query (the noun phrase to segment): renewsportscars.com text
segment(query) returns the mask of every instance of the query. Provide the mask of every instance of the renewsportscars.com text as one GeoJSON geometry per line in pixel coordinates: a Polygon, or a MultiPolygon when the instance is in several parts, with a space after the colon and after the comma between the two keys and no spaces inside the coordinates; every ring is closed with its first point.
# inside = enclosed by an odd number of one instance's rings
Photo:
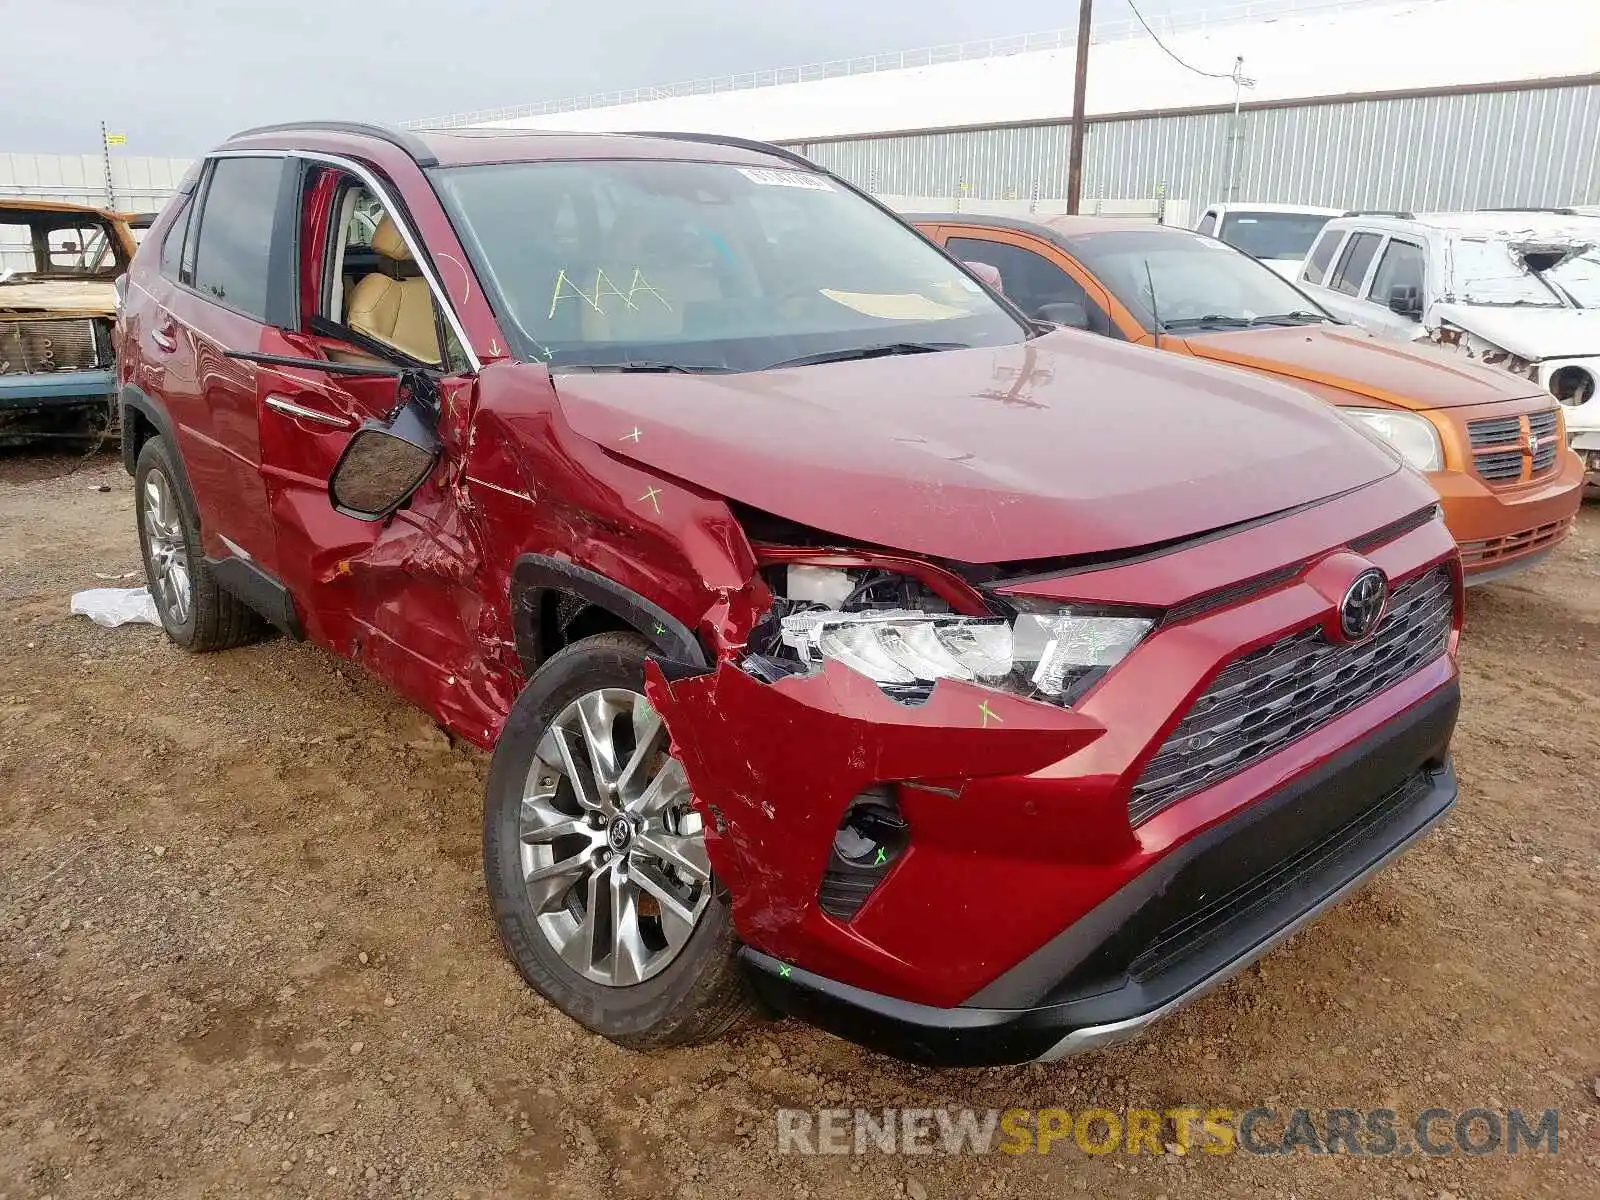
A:
{"type": "Polygon", "coordinates": [[[1244,1154],[1270,1156],[1296,1153],[1386,1156],[1429,1155],[1556,1154],[1559,1150],[1559,1110],[1429,1108],[1408,1116],[1389,1109],[1205,1108],[1196,1106],[1165,1109],[1081,1109],[855,1108],[781,1109],[776,1112],[777,1148],[780,1154],[1026,1155],[1076,1151],[1088,1154],[1244,1154]]]}

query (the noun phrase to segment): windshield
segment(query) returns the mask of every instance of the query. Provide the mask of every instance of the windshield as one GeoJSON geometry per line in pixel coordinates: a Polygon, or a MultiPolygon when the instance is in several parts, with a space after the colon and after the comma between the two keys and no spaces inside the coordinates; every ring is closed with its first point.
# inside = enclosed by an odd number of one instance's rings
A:
{"type": "Polygon", "coordinates": [[[1330,216],[1293,213],[1229,212],[1223,222],[1219,235],[1222,240],[1257,258],[1278,259],[1303,259],[1330,216]]]}
{"type": "Polygon", "coordinates": [[[94,215],[43,210],[0,209],[0,277],[12,281],[115,279],[125,267],[119,245],[108,222],[94,215]]]}
{"type": "Polygon", "coordinates": [[[1522,253],[1507,240],[1458,237],[1450,240],[1447,261],[1449,277],[1448,296],[1458,302],[1472,304],[1547,307],[1563,307],[1560,296],[1541,281],[1537,273],[1530,269],[1522,253]]]}
{"type": "Polygon", "coordinates": [[[1600,307],[1600,247],[1590,246],[1561,260],[1545,272],[1544,277],[1580,307],[1600,307]]]}
{"type": "Polygon", "coordinates": [[[1169,228],[1091,234],[1069,239],[1073,255],[1099,279],[1149,332],[1154,331],[1157,312],[1163,329],[1235,328],[1251,324],[1287,324],[1328,320],[1327,314],[1301,292],[1261,263],[1203,235],[1169,228]]]}
{"type": "Polygon", "coordinates": [[[797,358],[847,356],[874,348],[941,349],[1019,342],[1030,331],[920,235],[822,175],[801,171],[682,161],[586,161],[496,164],[438,170],[433,176],[460,235],[519,341],[518,356],[562,366],[652,366],[658,369],[762,370],[797,358]]]}

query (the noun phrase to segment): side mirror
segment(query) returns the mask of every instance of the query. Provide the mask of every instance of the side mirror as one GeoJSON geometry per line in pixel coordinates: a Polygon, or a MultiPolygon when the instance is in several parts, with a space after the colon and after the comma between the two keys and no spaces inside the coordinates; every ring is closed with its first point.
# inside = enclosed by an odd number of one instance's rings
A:
{"type": "Polygon", "coordinates": [[[395,414],[385,421],[367,421],[349,440],[329,479],[329,494],[333,507],[341,513],[366,521],[383,520],[404,505],[423,483],[439,459],[441,449],[432,414],[414,394],[407,397],[395,414]]]}
{"type": "Polygon", "coordinates": [[[224,350],[224,357],[260,364],[315,370],[338,376],[396,378],[398,405],[387,419],[367,421],[349,440],[329,479],[329,496],[335,510],[361,520],[376,521],[390,516],[408,500],[422,484],[443,452],[436,426],[439,405],[435,377],[428,371],[409,368],[352,364],[258,352],[224,350]]]}
{"type": "Polygon", "coordinates": [[[1049,322],[1053,324],[1083,330],[1090,330],[1090,324],[1087,311],[1083,304],[1075,301],[1043,303],[1034,315],[1040,320],[1049,322]]]}
{"type": "Polygon", "coordinates": [[[1392,285],[1388,299],[1388,306],[1395,314],[1410,318],[1417,318],[1422,315],[1419,288],[1414,285],[1392,285]]]}
{"type": "Polygon", "coordinates": [[[966,268],[994,290],[1003,294],[1004,290],[1002,276],[1000,270],[991,264],[973,261],[964,261],[963,264],[966,268]]]}

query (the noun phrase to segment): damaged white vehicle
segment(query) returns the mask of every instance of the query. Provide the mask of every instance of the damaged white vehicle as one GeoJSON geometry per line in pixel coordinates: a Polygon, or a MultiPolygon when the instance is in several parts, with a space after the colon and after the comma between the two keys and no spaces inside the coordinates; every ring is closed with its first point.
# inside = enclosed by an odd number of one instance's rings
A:
{"type": "Polygon", "coordinates": [[[1591,486],[1600,482],[1600,217],[1564,210],[1503,210],[1460,213],[1358,213],[1328,222],[1295,282],[1332,312],[1376,333],[1401,339],[1433,342],[1539,382],[1561,401],[1569,445],[1585,459],[1591,486]]]}

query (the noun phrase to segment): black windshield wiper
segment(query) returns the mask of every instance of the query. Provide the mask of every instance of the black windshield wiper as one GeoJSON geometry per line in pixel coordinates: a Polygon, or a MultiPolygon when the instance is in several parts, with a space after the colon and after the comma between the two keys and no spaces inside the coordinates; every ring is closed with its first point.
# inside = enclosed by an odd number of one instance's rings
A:
{"type": "Polygon", "coordinates": [[[1200,317],[1173,319],[1162,321],[1162,329],[1167,331],[1185,328],[1201,328],[1211,326],[1234,328],[1247,328],[1252,322],[1246,318],[1213,314],[1200,317]]]}
{"type": "Polygon", "coordinates": [[[767,369],[772,369],[903,355],[930,353],[971,348],[964,344],[944,342],[940,343],[900,342],[850,349],[825,351],[772,363],[767,369]]]}
{"type": "Polygon", "coordinates": [[[625,373],[722,373],[731,372],[735,369],[725,364],[707,363],[681,363],[661,361],[630,361],[619,363],[570,363],[556,364],[553,369],[559,371],[609,372],[625,373]]]}
{"type": "Polygon", "coordinates": [[[1288,313],[1258,316],[1250,320],[1249,325],[1292,325],[1312,323],[1326,323],[1331,320],[1327,315],[1303,310],[1299,310],[1288,313]]]}

